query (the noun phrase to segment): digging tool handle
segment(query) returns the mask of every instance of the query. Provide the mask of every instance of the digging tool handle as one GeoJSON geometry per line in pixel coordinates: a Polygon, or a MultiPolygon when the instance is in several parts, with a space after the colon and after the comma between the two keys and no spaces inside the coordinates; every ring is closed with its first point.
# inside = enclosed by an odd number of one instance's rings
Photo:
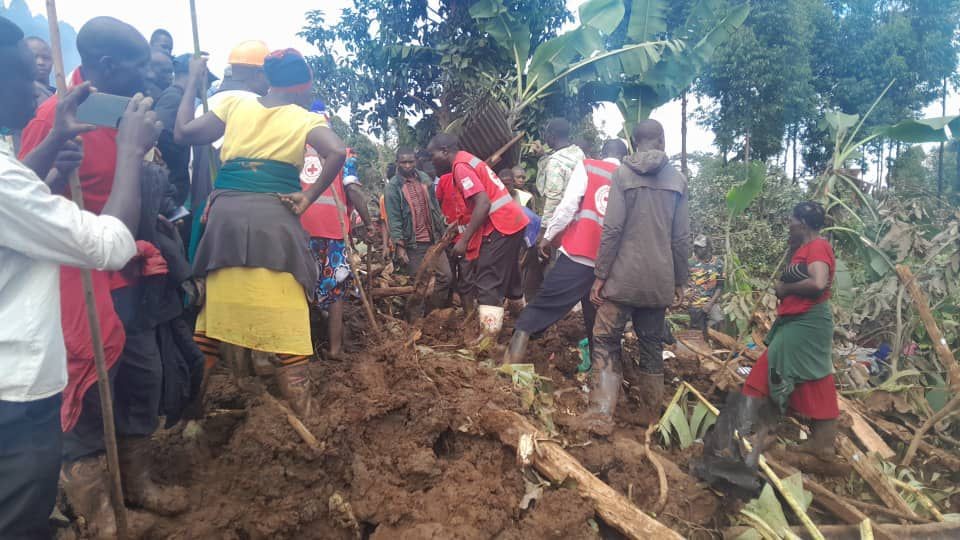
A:
{"type": "MultiPolygon", "coordinates": [[[[88,321],[92,341],[103,425],[105,447],[110,478],[111,496],[119,539],[129,538],[127,519],[121,481],[113,409],[113,401],[110,383],[105,363],[105,356],[100,323],[96,305],[91,270],[81,270],[81,276],[88,321]]],[[[50,34],[50,45],[55,68],[58,96],[63,97],[67,90],[66,75],[63,61],[59,25],[55,0],[46,0],[46,8],[50,34]]],[[[78,171],[74,171],[70,176],[69,183],[72,199],[81,210],[84,206],[78,171]]]]}

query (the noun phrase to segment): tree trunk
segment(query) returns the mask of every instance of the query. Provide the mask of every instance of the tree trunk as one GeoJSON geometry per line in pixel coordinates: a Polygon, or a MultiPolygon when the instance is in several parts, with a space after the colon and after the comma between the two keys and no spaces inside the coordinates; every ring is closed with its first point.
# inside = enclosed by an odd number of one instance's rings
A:
{"type": "Polygon", "coordinates": [[[744,153],[744,162],[748,164],[750,163],[751,153],[751,132],[749,126],[745,134],[744,153]]]}
{"type": "Polygon", "coordinates": [[[792,141],[793,151],[793,172],[792,176],[794,185],[798,184],[798,173],[797,175],[798,165],[797,163],[798,159],[798,150],[797,146],[798,140],[798,132],[799,128],[796,126],[794,126],[793,131],[792,141]]]}
{"type": "MultiPolygon", "coordinates": [[[[937,193],[938,199],[942,197],[943,191],[944,169],[943,171],[945,143],[941,142],[939,146],[937,183],[937,193]]],[[[942,116],[946,116],[947,81],[945,77],[943,80],[942,93],[942,116]]]]}
{"type": "MultiPolygon", "coordinates": [[[[883,152],[884,146],[882,140],[879,144],[878,153],[878,164],[877,181],[877,185],[881,185],[883,181],[883,169],[884,171],[883,152]]],[[[865,175],[864,178],[865,181],[865,175]]]]}
{"type": "Polygon", "coordinates": [[[681,95],[681,171],[685,176],[689,177],[687,149],[687,108],[688,102],[687,93],[685,90],[681,95]]]}

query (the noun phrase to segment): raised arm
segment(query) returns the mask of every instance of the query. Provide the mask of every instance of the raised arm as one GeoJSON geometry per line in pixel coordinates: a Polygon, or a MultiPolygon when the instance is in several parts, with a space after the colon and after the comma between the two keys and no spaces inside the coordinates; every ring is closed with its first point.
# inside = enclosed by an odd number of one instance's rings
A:
{"type": "Polygon", "coordinates": [[[195,119],[195,100],[201,86],[201,83],[207,75],[206,57],[198,57],[191,60],[188,81],[178,109],[174,129],[174,142],[183,145],[202,145],[211,143],[222,137],[225,131],[225,123],[211,111],[195,119]]]}

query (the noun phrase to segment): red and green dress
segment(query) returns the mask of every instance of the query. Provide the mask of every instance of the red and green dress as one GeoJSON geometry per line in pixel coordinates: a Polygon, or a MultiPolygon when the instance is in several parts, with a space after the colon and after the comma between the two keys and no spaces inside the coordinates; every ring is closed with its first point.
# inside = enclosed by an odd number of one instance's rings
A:
{"type": "Polygon", "coordinates": [[[829,302],[836,264],[834,254],[829,242],[821,238],[816,238],[797,249],[791,260],[791,265],[809,265],[815,262],[828,264],[831,284],[817,299],[793,295],[783,298],[778,308],[778,317],[765,340],[768,347],[753,368],[742,389],[744,395],[755,397],[770,397],[784,414],[788,409],[801,416],[817,420],[835,419],[839,416],[838,400],[834,381],[832,355],[833,322],[829,302]]]}

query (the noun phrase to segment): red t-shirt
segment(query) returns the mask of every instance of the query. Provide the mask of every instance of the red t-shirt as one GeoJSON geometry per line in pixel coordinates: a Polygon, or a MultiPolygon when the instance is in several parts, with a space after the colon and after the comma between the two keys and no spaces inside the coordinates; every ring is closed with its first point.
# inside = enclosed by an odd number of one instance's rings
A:
{"type": "MultiPolygon", "coordinates": [[[[100,128],[80,135],[84,148],[83,159],[78,171],[81,183],[85,208],[93,213],[100,214],[108,199],[113,185],[116,166],[117,146],[116,142],[117,130],[109,128],[100,128]]],[[[51,131],[54,123],[58,96],[53,96],[44,102],[37,110],[36,116],[22,131],[20,158],[22,158],[41,143],[51,131]]],[[[70,195],[64,191],[63,195],[70,195]]]]}
{"type": "Polygon", "coordinates": [[[834,253],[829,242],[822,238],[816,238],[797,249],[789,264],[804,264],[809,265],[814,262],[822,262],[827,264],[829,268],[829,283],[827,288],[817,299],[794,295],[789,295],[782,299],[778,308],[778,315],[795,315],[804,313],[814,306],[827,301],[831,296],[831,289],[836,265],[834,253]]]}
{"type": "MultiPolygon", "coordinates": [[[[479,166],[487,168],[488,178],[485,178],[472,167],[465,163],[455,163],[453,170],[455,182],[463,197],[471,215],[476,205],[474,196],[482,192],[487,194],[492,205],[500,197],[509,194],[499,178],[483,163],[479,166]]],[[[490,215],[479,232],[483,237],[487,237],[496,230],[505,235],[511,235],[525,228],[529,221],[519,204],[511,199],[508,204],[490,215]]]]}

